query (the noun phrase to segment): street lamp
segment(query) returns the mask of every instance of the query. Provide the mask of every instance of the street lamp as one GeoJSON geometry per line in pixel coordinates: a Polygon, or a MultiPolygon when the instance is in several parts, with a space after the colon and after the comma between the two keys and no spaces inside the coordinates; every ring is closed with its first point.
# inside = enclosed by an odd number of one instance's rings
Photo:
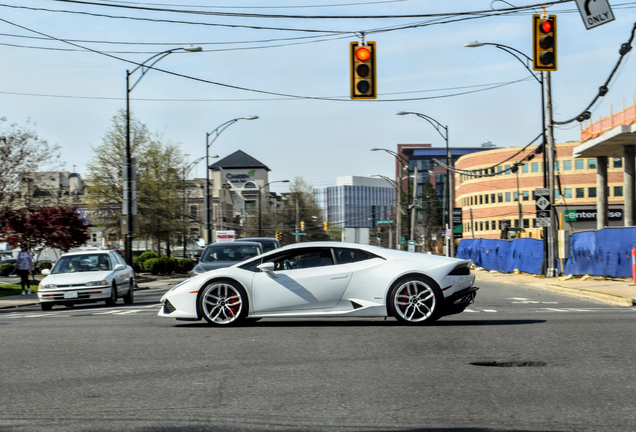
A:
{"type": "Polygon", "coordinates": [[[451,161],[451,155],[449,145],[449,128],[431,117],[424,114],[413,112],[400,111],[395,114],[398,115],[415,115],[429,122],[445,140],[446,148],[446,166],[447,188],[448,199],[447,201],[448,223],[446,229],[447,233],[446,238],[448,239],[447,256],[452,257],[453,253],[452,247],[453,243],[453,222],[452,215],[454,206],[453,201],[452,179],[450,171],[451,161]]]}
{"type": "Polygon", "coordinates": [[[133,193],[135,189],[133,187],[133,176],[130,135],[130,93],[150,69],[158,62],[167,56],[174,52],[182,50],[189,52],[199,52],[203,49],[199,46],[190,46],[171,49],[161,52],[150,57],[131,71],[126,70],[126,146],[124,180],[125,182],[124,189],[123,206],[123,214],[126,215],[126,220],[125,257],[128,264],[132,266],[132,245],[133,223],[133,204],[134,200],[133,193]],[[141,68],[141,74],[135,83],[131,87],[130,82],[130,76],[134,73],[141,68]]]}
{"type": "Polygon", "coordinates": [[[258,210],[259,214],[258,223],[259,221],[258,228],[258,236],[260,237],[262,236],[261,215],[261,206],[262,194],[261,190],[271,184],[276,183],[288,183],[291,181],[287,180],[282,180],[280,181],[273,181],[266,184],[260,187],[259,188],[259,205],[258,210]]]}
{"type": "Polygon", "coordinates": [[[398,177],[396,181],[397,187],[397,193],[396,216],[396,249],[400,251],[401,247],[400,241],[401,235],[401,186],[402,182],[401,178],[402,172],[408,164],[408,161],[401,155],[394,151],[388,149],[382,148],[371,148],[370,151],[384,151],[390,154],[395,157],[399,164],[400,168],[398,177]]]}
{"type": "MultiPolygon", "coordinates": [[[[541,86],[541,101],[542,123],[541,127],[542,131],[544,151],[543,152],[543,188],[547,187],[550,192],[549,194],[550,202],[553,203],[554,189],[554,164],[553,160],[554,154],[553,143],[552,131],[550,131],[550,139],[547,138],[546,133],[549,128],[546,127],[546,110],[544,80],[542,71],[536,74],[530,66],[533,62],[531,58],[522,52],[512,47],[503,44],[482,42],[475,41],[463,44],[470,48],[485,46],[493,46],[506,52],[519,60],[541,86]],[[546,150],[546,143],[551,147],[546,150]]],[[[546,275],[550,278],[556,271],[555,261],[556,255],[553,227],[548,227],[547,235],[544,227],[544,259],[548,264],[546,267],[546,275]]],[[[546,76],[547,78],[548,96],[550,99],[549,71],[546,76]]],[[[551,115],[551,100],[549,100],[550,112],[550,124],[552,124],[551,115]]]]}
{"type": "MultiPolygon", "coordinates": [[[[186,193],[187,185],[187,176],[193,167],[206,158],[203,156],[198,158],[184,167],[183,172],[183,230],[183,258],[186,258],[187,232],[186,220],[187,204],[187,191],[186,193]]],[[[218,155],[210,155],[210,158],[218,158],[218,155]]]]}
{"type": "Polygon", "coordinates": [[[209,148],[224,130],[228,127],[240,120],[254,120],[259,118],[258,116],[253,115],[245,117],[237,118],[227,121],[219,126],[211,132],[206,133],[206,183],[205,196],[206,218],[205,222],[206,224],[206,242],[210,244],[212,237],[212,229],[211,206],[209,169],[209,148]],[[214,134],[214,138],[210,141],[210,136],[214,134]]]}

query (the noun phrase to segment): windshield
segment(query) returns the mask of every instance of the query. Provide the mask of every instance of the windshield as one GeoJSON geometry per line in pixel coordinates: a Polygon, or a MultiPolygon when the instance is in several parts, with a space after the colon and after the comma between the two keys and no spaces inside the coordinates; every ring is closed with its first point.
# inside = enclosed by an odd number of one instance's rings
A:
{"type": "Polygon", "coordinates": [[[201,259],[201,262],[214,262],[225,261],[238,262],[258,255],[261,253],[259,247],[255,245],[243,245],[235,243],[228,243],[226,244],[219,244],[208,247],[205,251],[201,259]]]}
{"type": "Polygon", "coordinates": [[[63,256],[57,261],[50,274],[69,273],[96,271],[108,271],[112,270],[111,260],[107,254],[85,254],[81,255],[63,256]]]}

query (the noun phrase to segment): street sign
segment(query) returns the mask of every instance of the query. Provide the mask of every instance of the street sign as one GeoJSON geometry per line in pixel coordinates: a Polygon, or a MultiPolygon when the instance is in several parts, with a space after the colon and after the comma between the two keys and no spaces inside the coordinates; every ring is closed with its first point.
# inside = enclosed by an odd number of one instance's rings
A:
{"type": "Polygon", "coordinates": [[[307,234],[303,232],[295,232],[293,233],[292,234],[292,235],[297,236],[303,236],[307,234]]]}
{"type": "Polygon", "coordinates": [[[376,222],[378,223],[376,224],[390,224],[394,222],[391,220],[380,220],[376,222]]]}
{"type": "Polygon", "coordinates": [[[582,18],[587,30],[594,28],[614,20],[615,19],[609,4],[608,0],[576,0],[576,2],[582,18]]]}
{"type": "Polygon", "coordinates": [[[462,208],[453,208],[453,213],[452,217],[453,223],[453,238],[457,239],[458,238],[463,238],[463,227],[462,212],[462,208]]]}
{"type": "Polygon", "coordinates": [[[551,206],[549,198],[549,188],[535,188],[535,200],[536,222],[536,227],[551,227],[551,206]]]}
{"type": "Polygon", "coordinates": [[[409,240],[408,243],[408,251],[411,252],[415,252],[415,248],[416,242],[413,240],[409,240]]]}

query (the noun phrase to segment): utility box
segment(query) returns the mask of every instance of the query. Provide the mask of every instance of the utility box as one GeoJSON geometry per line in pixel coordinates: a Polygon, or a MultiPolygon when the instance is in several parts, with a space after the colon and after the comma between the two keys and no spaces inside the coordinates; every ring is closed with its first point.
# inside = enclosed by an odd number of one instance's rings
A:
{"type": "Polygon", "coordinates": [[[342,240],[343,242],[363,244],[368,245],[369,241],[370,229],[368,228],[342,228],[342,240]]]}
{"type": "Polygon", "coordinates": [[[565,259],[569,258],[569,246],[570,232],[565,230],[558,230],[558,259],[565,259]]]}

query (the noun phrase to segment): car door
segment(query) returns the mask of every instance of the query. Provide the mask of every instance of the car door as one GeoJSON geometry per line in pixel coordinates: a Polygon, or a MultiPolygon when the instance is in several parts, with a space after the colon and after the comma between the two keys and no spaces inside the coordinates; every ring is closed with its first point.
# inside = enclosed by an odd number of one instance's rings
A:
{"type": "Polygon", "coordinates": [[[351,279],[351,271],[343,265],[335,265],[331,248],[308,247],[292,250],[270,256],[263,262],[272,262],[276,265],[273,272],[256,272],[253,278],[252,289],[252,306],[255,313],[293,310],[324,309],[333,308],[341,299],[351,279]]]}
{"type": "Polygon", "coordinates": [[[112,267],[114,271],[114,279],[120,289],[117,291],[121,294],[127,291],[129,288],[130,272],[125,262],[121,256],[115,252],[109,253],[112,267]],[[123,264],[126,268],[123,270],[114,270],[115,266],[119,264],[123,264]]]}

